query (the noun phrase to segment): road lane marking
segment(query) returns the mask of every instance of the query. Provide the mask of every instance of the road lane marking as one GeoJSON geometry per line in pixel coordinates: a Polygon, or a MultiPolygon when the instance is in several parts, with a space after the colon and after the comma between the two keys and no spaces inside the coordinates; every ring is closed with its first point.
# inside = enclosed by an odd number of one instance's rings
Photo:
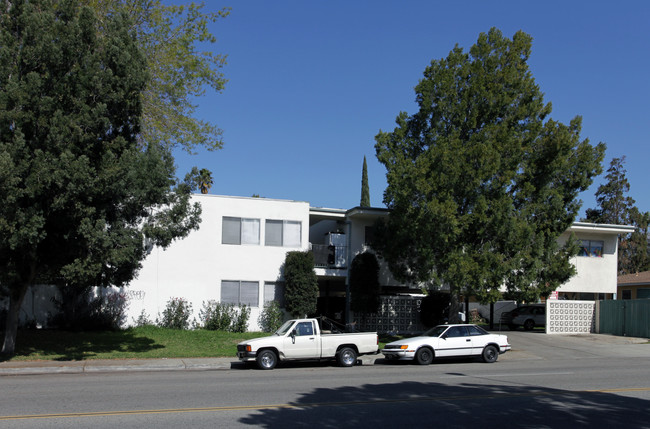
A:
{"type": "MultiPolygon", "coordinates": [[[[36,414],[30,415],[0,416],[0,421],[40,419],[73,418],[110,416],[142,415],[207,412],[284,409],[305,409],[321,407],[342,406],[349,406],[417,402],[459,401],[473,399],[484,399],[510,397],[556,396],[559,392],[553,391],[552,392],[506,393],[500,393],[492,395],[465,395],[395,399],[342,402],[331,402],[296,404],[275,404],[240,406],[231,406],[163,409],[153,410],[132,410],[66,413],[36,414]]],[[[620,388],[574,391],[562,391],[567,394],[576,393],[605,393],[650,391],[650,387],[640,387],[638,388],[620,388]]]]}

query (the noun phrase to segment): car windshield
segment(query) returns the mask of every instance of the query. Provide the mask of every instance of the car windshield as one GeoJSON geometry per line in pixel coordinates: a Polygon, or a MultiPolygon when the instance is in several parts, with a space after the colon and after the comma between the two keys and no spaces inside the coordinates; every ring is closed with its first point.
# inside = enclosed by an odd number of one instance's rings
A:
{"type": "Polygon", "coordinates": [[[286,334],[289,330],[293,324],[295,322],[292,320],[290,320],[286,322],[273,334],[280,336],[282,336],[286,334]]]}
{"type": "Polygon", "coordinates": [[[438,337],[444,333],[448,328],[448,326],[443,325],[439,325],[425,332],[424,336],[437,337],[438,337]]]}

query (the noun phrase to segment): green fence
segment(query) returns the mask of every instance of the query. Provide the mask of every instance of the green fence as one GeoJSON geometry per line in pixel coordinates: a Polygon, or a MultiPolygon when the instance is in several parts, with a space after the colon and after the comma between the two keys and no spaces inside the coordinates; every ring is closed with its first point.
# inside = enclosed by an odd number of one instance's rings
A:
{"type": "Polygon", "coordinates": [[[635,300],[612,300],[600,301],[599,323],[600,327],[600,333],[604,333],[623,336],[650,338],[650,299],[639,299],[635,300]]]}

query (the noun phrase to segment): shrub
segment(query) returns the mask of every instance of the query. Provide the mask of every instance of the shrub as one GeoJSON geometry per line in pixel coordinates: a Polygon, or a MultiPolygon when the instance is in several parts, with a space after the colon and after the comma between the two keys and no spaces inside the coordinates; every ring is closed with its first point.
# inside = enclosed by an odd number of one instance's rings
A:
{"type": "Polygon", "coordinates": [[[285,291],[285,304],[287,311],[295,317],[305,317],[316,312],[317,308],[317,301],[319,292],[318,283],[318,279],[314,271],[314,257],[312,252],[291,251],[287,253],[284,265],[285,291]]]}
{"type": "Polygon", "coordinates": [[[277,301],[270,301],[264,305],[263,311],[259,314],[258,323],[261,327],[263,332],[274,332],[283,324],[284,316],[279,304],[277,301]]]}
{"type": "Polygon", "coordinates": [[[97,296],[93,287],[83,287],[61,286],[59,290],[60,297],[50,298],[58,312],[49,316],[48,325],[61,329],[75,331],[88,330],[116,330],[121,328],[125,322],[128,303],[126,295],[119,292],[111,292],[97,296]]]}
{"type": "Polygon", "coordinates": [[[165,328],[186,330],[190,325],[189,319],[192,313],[192,306],[183,298],[173,298],[168,301],[165,309],[162,314],[162,318],[156,321],[158,326],[165,328]]]}
{"type": "Polygon", "coordinates": [[[428,296],[423,298],[420,305],[420,320],[425,327],[431,327],[440,324],[445,323],[447,317],[449,313],[450,301],[450,295],[447,293],[435,291],[430,291],[428,296]]]}
{"type": "Polygon", "coordinates": [[[143,309],[137,319],[133,319],[134,325],[135,327],[152,326],[154,325],[154,322],[150,319],[148,314],[143,309]]]}
{"type": "Polygon", "coordinates": [[[247,305],[237,308],[232,304],[217,302],[212,300],[203,303],[201,311],[199,313],[199,321],[197,327],[209,330],[216,330],[241,333],[246,331],[251,310],[247,305]]]}
{"type": "Polygon", "coordinates": [[[249,306],[243,304],[238,310],[235,318],[232,323],[230,327],[230,332],[241,333],[246,332],[250,315],[251,310],[249,306]]]}
{"type": "Polygon", "coordinates": [[[203,302],[202,307],[199,313],[199,327],[209,330],[221,330],[225,331],[230,329],[229,328],[232,323],[235,316],[234,306],[231,304],[227,304],[210,300],[212,301],[203,302]]]}

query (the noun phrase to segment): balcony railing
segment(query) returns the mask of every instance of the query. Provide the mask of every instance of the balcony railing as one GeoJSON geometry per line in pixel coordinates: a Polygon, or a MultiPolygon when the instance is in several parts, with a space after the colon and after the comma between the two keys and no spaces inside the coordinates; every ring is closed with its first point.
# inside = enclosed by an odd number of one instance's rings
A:
{"type": "Polygon", "coordinates": [[[347,246],[332,246],[328,245],[312,244],[311,249],[314,255],[315,267],[320,268],[347,268],[347,246]]]}

